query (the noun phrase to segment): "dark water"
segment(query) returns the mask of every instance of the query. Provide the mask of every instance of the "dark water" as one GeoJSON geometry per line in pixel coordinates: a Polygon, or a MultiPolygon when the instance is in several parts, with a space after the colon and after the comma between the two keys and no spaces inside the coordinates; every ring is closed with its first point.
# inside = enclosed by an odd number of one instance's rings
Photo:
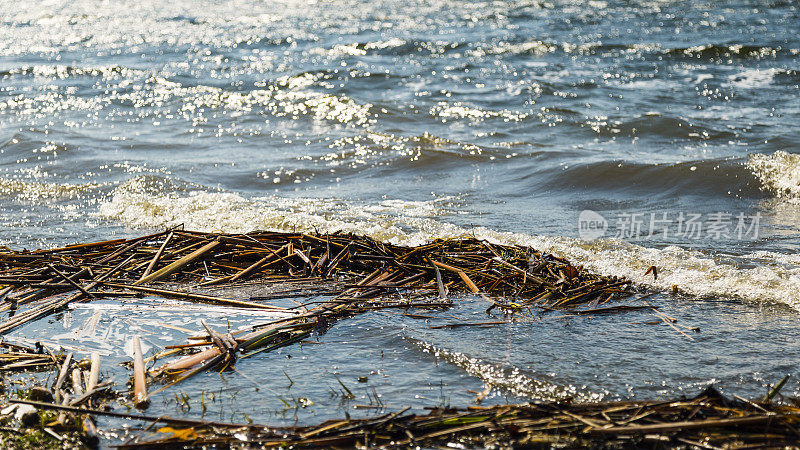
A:
{"type": "MultiPolygon", "coordinates": [[[[327,387],[338,388],[334,373],[354,384],[356,376],[383,369],[369,381],[392,407],[467,403],[485,381],[500,387],[490,401],[572,395],[587,399],[636,396],[651,397],[693,391],[709,382],[738,393],[755,395],[785,373],[797,373],[800,308],[800,24],[797,2],[646,1],[347,2],[3,2],[0,15],[0,244],[19,249],[130,235],[183,222],[191,229],[243,231],[258,229],[349,230],[412,245],[436,237],[470,234],[556,252],[604,273],[624,275],[663,293],[654,300],[682,322],[702,329],[693,342],[665,326],[629,325],[654,319],[635,315],[555,320],[479,329],[430,330],[424,321],[376,313],[340,323],[319,339],[326,344],[258,356],[240,369],[262,384],[264,411],[253,419],[280,420],[272,413],[283,405],[277,396],[306,396],[316,403],[298,412],[298,421],[340,415],[343,407],[327,387]],[[599,240],[578,239],[578,213],[591,209],[608,220],[608,230],[599,240]],[[695,237],[680,232],[677,216],[698,214],[705,228],[695,237]],[[736,233],[737,216],[759,217],[758,235],[736,233]],[[713,213],[728,213],[727,236],[708,234],[713,213]],[[285,393],[283,371],[308,375],[285,393]],[[624,217],[645,218],[641,232],[626,233],[624,217]],[[651,213],[670,220],[650,235],[651,213]],[[655,263],[661,271],[657,282],[642,274],[655,263]],[[683,295],[667,294],[674,284],[683,295]]],[[[103,311],[93,332],[99,342],[113,334],[137,333],[133,308],[103,311]]],[[[57,334],[81,324],[95,313],[75,309],[76,323],[60,321],[65,330],[53,332],[46,320],[14,333],[19,339],[45,330],[57,334]]],[[[485,318],[481,308],[468,306],[434,314],[440,322],[460,313],[485,318]]],[[[253,383],[227,374],[225,384],[247,391],[253,383]]],[[[198,378],[183,388],[194,394],[214,383],[198,378]]],[[[125,356],[108,343],[105,352],[125,356]]]]}

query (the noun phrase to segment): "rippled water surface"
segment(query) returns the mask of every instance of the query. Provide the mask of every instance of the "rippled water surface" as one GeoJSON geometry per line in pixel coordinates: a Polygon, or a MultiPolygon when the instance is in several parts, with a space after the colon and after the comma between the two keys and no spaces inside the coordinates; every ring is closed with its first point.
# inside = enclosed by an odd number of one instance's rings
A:
{"type": "MultiPolygon", "coordinates": [[[[791,1],[410,1],[175,2],[0,2],[0,245],[24,249],[137,234],[181,223],[193,229],[235,231],[262,229],[359,232],[400,243],[417,244],[433,238],[470,234],[500,242],[524,244],[565,256],[602,273],[626,276],[659,292],[653,301],[687,325],[702,328],[692,341],[664,326],[642,325],[654,316],[630,314],[597,318],[556,319],[498,327],[431,330],[425,320],[375,313],[338,323],[314,345],[262,356],[241,369],[260,381],[265,410],[252,417],[277,421],[278,397],[307,396],[316,404],[297,413],[300,422],[342,415],[334,373],[351,382],[365,373],[391,407],[469,403],[486,382],[497,387],[491,399],[565,397],[591,399],[690,393],[711,381],[732,392],[758,396],[766,383],[798,370],[800,310],[800,129],[800,6],[791,1]],[[627,237],[618,218],[633,213],[676,216],[681,212],[705,217],[718,212],[760,217],[759,235],[685,237],[673,226],[648,236],[627,237]],[[607,235],[589,243],[578,238],[578,213],[589,208],[609,221],[607,235]],[[311,373],[287,391],[285,375],[311,373]],[[658,281],[643,273],[654,263],[660,270],[658,281]]],[[[134,307],[103,311],[93,331],[110,356],[125,357],[100,337],[138,333],[119,324],[137,319],[134,307]]],[[[46,319],[14,333],[21,340],[45,330],[57,342],[95,312],[79,308],[50,324],[46,319]]],[[[447,322],[447,313],[493,321],[469,303],[427,320],[447,322]]],[[[255,386],[244,378],[228,375],[231,392],[250,392],[255,386]]],[[[185,386],[194,395],[214,383],[210,375],[185,386]]],[[[154,336],[152,346],[184,338],[154,336]]]]}

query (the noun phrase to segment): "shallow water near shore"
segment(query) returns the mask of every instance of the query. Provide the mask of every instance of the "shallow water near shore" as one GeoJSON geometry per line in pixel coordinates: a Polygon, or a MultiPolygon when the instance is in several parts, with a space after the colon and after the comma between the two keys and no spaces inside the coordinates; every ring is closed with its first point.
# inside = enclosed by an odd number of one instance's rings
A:
{"type": "MultiPolygon", "coordinates": [[[[196,403],[202,391],[220,391],[205,414],[270,423],[308,422],[350,414],[373,414],[376,392],[388,409],[470,403],[487,382],[496,387],[487,403],[573,397],[588,401],[694,393],[710,382],[738,395],[761,396],[766,385],[798,370],[800,315],[800,134],[800,41],[796,32],[800,11],[794,2],[615,1],[397,2],[95,2],[89,0],[25,5],[0,2],[0,247],[35,248],[135,235],[182,223],[192,229],[233,232],[260,229],[355,232],[403,244],[467,235],[549,251],[605,274],[625,276],[658,293],[651,301],[683,324],[701,329],[689,339],[641,312],[590,318],[538,318],[536,322],[486,327],[428,329],[462,315],[490,321],[478,300],[468,298],[426,320],[375,312],[337,322],[317,341],[241,362],[236,373],[202,375],[180,386],[196,403]],[[727,236],[679,233],[677,215],[699,214],[705,222],[719,212],[730,214],[727,236]],[[608,221],[606,233],[594,242],[579,239],[578,216],[584,210],[596,211],[608,221]],[[760,218],[757,235],[735,233],[738,215],[760,218]],[[352,402],[341,401],[336,375],[361,396],[352,402]],[[624,219],[634,213],[644,220],[640,233],[626,233],[624,219]],[[290,409],[291,397],[306,397],[315,404],[290,409]],[[668,216],[667,226],[647,229],[653,218],[668,216]],[[653,264],[659,268],[658,280],[644,273],[653,264]]],[[[139,310],[159,305],[145,298],[82,306],[17,330],[10,337],[105,351],[113,362],[127,359],[117,344],[132,334],[148,335],[139,310]]],[[[253,319],[241,311],[183,311],[186,327],[207,314],[231,317],[231,326],[253,319]]],[[[179,406],[168,391],[151,406],[152,414],[173,413],[179,406]]],[[[183,340],[183,332],[168,328],[152,335],[153,347],[183,340]]],[[[798,395],[800,383],[793,378],[783,392],[798,395]]],[[[202,406],[194,403],[185,415],[200,415],[202,406]]],[[[108,367],[122,381],[125,369],[108,367]]]]}
{"type": "MultiPolygon", "coordinates": [[[[371,312],[337,321],[328,329],[314,334],[301,344],[239,360],[234,371],[203,373],[153,396],[147,414],[276,425],[312,424],[345,416],[368,417],[409,407],[420,413],[427,407],[471,404],[488,385],[493,389],[483,404],[551,400],[584,402],[691,397],[711,383],[726,393],[753,398],[762,396],[773,381],[794,370],[800,333],[796,327],[797,317],[782,307],[754,307],[735,302],[662,297],[649,300],[662,311],[700,328],[689,341],[664,325],[651,323],[655,317],[645,311],[587,317],[545,313],[513,324],[432,329],[440,325],[501,319],[485,315],[486,304],[479,298],[456,298],[454,307],[438,310],[387,311],[371,312]],[[350,399],[340,381],[353,393],[350,399]]],[[[73,305],[68,311],[26,326],[6,336],[9,342],[31,345],[34,341],[82,354],[97,350],[103,357],[103,378],[125,383],[131,372],[118,364],[130,361],[126,344],[134,333],[144,337],[145,352],[185,342],[202,320],[220,333],[277,318],[280,314],[145,298],[122,301],[105,300],[73,305]]],[[[98,423],[110,433],[109,441],[118,441],[133,423],[101,417],[98,423]]],[[[789,385],[796,392],[796,382],[789,385]]]]}

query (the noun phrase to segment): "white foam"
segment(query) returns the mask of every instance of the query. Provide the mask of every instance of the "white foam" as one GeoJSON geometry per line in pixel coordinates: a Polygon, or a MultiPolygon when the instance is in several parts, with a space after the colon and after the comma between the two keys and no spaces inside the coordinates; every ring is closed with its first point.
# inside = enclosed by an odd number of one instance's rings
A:
{"type": "Polygon", "coordinates": [[[780,70],[775,68],[763,69],[754,68],[752,69],[748,69],[736,74],[729,76],[729,81],[732,86],[744,89],[749,89],[763,87],[768,85],[773,81],[775,74],[780,72],[780,70]]]}
{"type": "Polygon", "coordinates": [[[365,49],[382,49],[399,47],[408,43],[404,40],[396,37],[394,37],[384,41],[380,41],[370,42],[365,45],[365,49]]]}
{"type": "Polygon", "coordinates": [[[424,234],[409,233],[403,229],[428,230],[434,227],[447,230],[451,233],[460,233],[459,227],[440,225],[431,219],[441,213],[438,205],[449,198],[442,198],[426,201],[408,201],[389,199],[373,204],[356,204],[328,198],[292,198],[272,196],[247,199],[237,194],[203,191],[163,193],[163,185],[153,186],[146,177],[137,177],[117,187],[109,200],[101,203],[97,215],[102,218],[122,221],[129,226],[155,228],[184,224],[187,228],[205,231],[245,232],[257,229],[330,233],[337,232],[349,232],[369,235],[378,239],[399,243],[424,243],[424,234]]]}
{"type": "MultiPolygon", "coordinates": [[[[85,194],[94,190],[103,185],[96,183],[75,184],[63,183],[53,183],[33,181],[24,181],[21,179],[16,179],[0,178],[0,196],[11,196],[28,201],[65,198],[71,199],[80,198],[85,194]]],[[[35,179],[46,178],[46,174],[42,172],[37,172],[34,168],[25,173],[26,177],[35,179]]]]}
{"type": "Polygon", "coordinates": [[[778,151],[770,155],[758,154],[752,154],[747,162],[747,166],[761,182],[764,188],[772,192],[782,199],[795,203],[800,203],[800,154],[788,153],[784,151],[778,151]]]}
{"type": "Polygon", "coordinates": [[[784,303],[800,311],[800,264],[795,264],[785,255],[769,252],[760,252],[756,267],[746,268],[741,266],[752,265],[753,260],[746,256],[738,258],[726,258],[672,246],[661,249],[645,247],[613,239],[598,240],[590,242],[564,237],[533,236],[513,233],[501,233],[490,230],[480,230],[476,236],[500,242],[531,246],[545,252],[550,252],[584,265],[591,270],[607,275],[624,276],[640,284],[667,291],[677,286],[680,291],[694,296],[738,298],[753,302],[784,303]],[[658,267],[658,280],[644,274],[652,264],[658,267]],[[735,259],[740,260],[743,264],[736,264],[735,259]]]}
{"type": "Polygon", "coordinates": [[[459,102],[451,104],[444,102],[439,102],[437,105],[430,108],[429,113],[432,115],[447,119],[459,119],[466,118],[477,121],[492,118],[501,118],[507,121],[520,121],[529,117],[531,113],[508,111],[510,110],[497,111],[485,110],[465,105],[459,102]]]}

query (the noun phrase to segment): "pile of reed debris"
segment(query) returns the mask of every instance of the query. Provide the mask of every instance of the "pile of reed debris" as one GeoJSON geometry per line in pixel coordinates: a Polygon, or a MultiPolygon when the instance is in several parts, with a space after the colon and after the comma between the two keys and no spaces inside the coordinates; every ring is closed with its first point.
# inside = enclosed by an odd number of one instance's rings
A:
{"type": "MultiPolygon", "coordinates": [[[[579,314],[606,314],[646,308],[683,335],[670,318],[637,297],[628,279],[596,275],[563,259],[527,247],[500,245],[470,238],[439,240],[417,247],[398,246],[351,234],[316,235],[300,233],[256,232],[244,234],[201,233],[174,228],[154,235],[75,245],[48,250],[0,252],[0,311],[9,311],[9,318],[0,324],[0,335],[66,308],[70,303],[145,294],[189,301],[268,310],[280,314],[280,318],[235,332],[221,333],[205,326],[205,334],[145,359],[136,337],[133,342],[132,389],[128,394],[136,406],[144,408],[155,389],[163,390],[199,372],[231,368],[236,360],[296,343],[318,329],[328,327],[338,318],[380,308],[440,308],[452,305],[450,293],[463,293],[485,301],[488,309],[504,312],[509,320],[532,309],[579,314]],[[242,285],[284,285],[300,282],[305,288],[293,294],[229,296],[242,285]],[[290,299],[295,305],[276,306],[269,301],[290,299]],[[228,297],[217,295],[219,286],[228,297]]],[[[190,427],[181,443],[224,444],[243,438],[261,445],[429,445],[454,439],[481,446],[496,438],[519,444],[556,441],[583,445],[599,439],[608,442],[693,442],[699,439],[709,443],[733,426],[769,428],[768,443],[788,439],[793,412],[752,403],[731,403],[711,394],[690,401],[629,403],[610,405],[526,405],[435,411],[428,416],[393,414],[371,420],[331,422],[317,427],[279,429],[261,426],[164,419],[94,409],[113,386],[98,379],[100,360],[96,354],[83,361],[45,349],[29,349],[5,343],[7,352],[0,356],[0,370],[52,369],[58,374],[49,401],[28,403],[84,418],[84,431],[92,432],[85,418],[99,413],[190,427]]],[[[132,442],[133,446],[172,445],[176,441],[132,442]]],[[[742,442],[752,441],[744,428],[742,442]]]]}
{"type": "MultiPolygon", "coordinates": [[[[762,399],[751,401],[735,396],[729,399],[710,387],[696,397],[654,401],[635,401],[580,404],[562,403],[512,404],[487,407],[473,406],[466,408],[430,408],[429,414],[419,415],[407,413],[408,409],[367,419],[330,420],[314,426],[272,427],[265,425],[232,423],[150,416],[70,406],[32,400],[14,400],[14,404],[56,411],[67,417],[83,416],[85,424],[91,416],[108,416],[137,420],[151,425],[116,447],[125,449],[172,448],[431,448],[547,448],[697,448],[710,449],[753,448],[796,448],[800,441],[798,400],[785,398],[783,404],[772,403],[785,378],[762,399]]],[[[48,428],[49,434],[59,437],[56,431],[48,428]]],[[[91,442],[83,435],[84,442],[91,442]]]]}
{"type": "Polygon", "coordinates": [[[270,307],[253,303],[178,294],[142,287],[154,282],[168,280],[205,286],[231,284],[253,278],[271,282],[331,280],[342,284],[338,303],[364,302],[403,290],[411,298],[447,297],[448,290],[467,290],[482,296],[496,307],[510,307],[497,299],[520,298],[529,304],[554,308],[571,308],[597,300],[605,302],[624,292],[629,280],[594,275],[559,258],[524,247],[499,245],[473,239],[438,240],[419,247],[397,246],[354,235],[318,235],[271,232],[257,232],[235,235],[173,230],[129,240],[117,240],[74,245],[58,249],[16,252],[0,252],[0,287],[0,297],[6,310],[38,301],[38,307],[19,313],[13,321],[0,325],[1,333],[57,310],[70,302],[123,294],[130,290],[247,307],[270,307]],[[56,293],[72,292],[57,299],[56,293]]]}
{"type": "Polygon", "coordinates": [[[179,443],[195,446],[211,445],[248,444],[264,448],[288,446],[299,447],[335,447],[392,448],[448,446],[459,443],[461,448],[508,448],[554,446],[609,448],[667,448],[684,447],[707,448],[735,448],[778,447],[796,445],[800,440],[796,424],[800,418],[800,408],[773,405],[767,401],[755,402],[726,398],[710,387],[695,398],[666,401],[640,401],[575,405],[551,403],[472,407],[465,409],[435,409],[426,415],[406,414],[402,411],[369,419],[328,421],[317,426],[284,428],[253,427],[216,429],[211,426],[196,426],[175,434],[189,435],[190,439],[171,438],[131,443],[120,448],[162,447],[179,443]]]}

